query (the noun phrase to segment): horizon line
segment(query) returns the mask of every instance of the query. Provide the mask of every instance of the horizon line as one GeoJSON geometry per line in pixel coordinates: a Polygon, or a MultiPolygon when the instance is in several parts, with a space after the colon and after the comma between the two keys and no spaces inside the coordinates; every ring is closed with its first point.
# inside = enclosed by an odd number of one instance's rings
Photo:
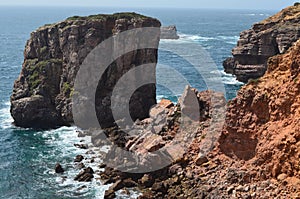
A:
{"type": "Polygon", "coordinates": [[[156,7],[152,6],[148,7],[136,7],[124,6],[120,7],[110,6],[101,6],[81,5],[71,5],[73,6],[65,5],[25,5],[20,4],[16,5],[2,4],[0,4],[0,8],[3,7],[22,7],[41,8],[95,8],[102,8],[121,9],[161,9],[180,10],[243,10],[248,11],[246,10],[257,11],[279,11],[285,8],[278,9],[280,10],[274,9],[265,9],[257,8],[259,9],[249,8],[222,8],[216,7],[218,8],[210,7],[201,7],[197,8],[193,7],[156,7]]]}

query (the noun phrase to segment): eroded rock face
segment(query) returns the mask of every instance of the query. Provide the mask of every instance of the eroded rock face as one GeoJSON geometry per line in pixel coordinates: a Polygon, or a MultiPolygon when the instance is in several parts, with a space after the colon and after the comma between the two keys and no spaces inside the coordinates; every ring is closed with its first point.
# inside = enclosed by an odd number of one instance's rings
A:
{"type": "MultiPolygon", "coordinates": [[[[13,92],[11,98],[11,113],[17,126],[26,127],[49,128],[57,127],[63,125],[69,125],[73,123],[72,108],[71,98],[74,93],[74,80],[81,64],[89,53],[100,43],[110,37],[126,30],[143,27],[160,27],[160,23],[158,20],[133,13],[119,13],[112,15],[97,15],[86,17],[72,17],[62,22],[50,25],[46,25],[31,33],[31,36],[26,45],[24,53],[25,58],[20,76],[15,82],[13,92]]],[[[114,69],[106,72],[106,77],[100,83],[97,99],[103,99],[111,95],[112,90],[118,79],[126,72],[132,68],[142,64],[149,63],[157,63],[157,49],[142,49],[126,54],[118,59],[112,64],[114,69]]],[[[156,103],[156,86],[152,84],[140,88],[133,96],[131,101],[132,117],[135,119],[139,118],[144,119],[148,114],[149,108],[156,103]]],[[[153,41],[158,47],[159,35],[153,35],[153,41]]],[[[97,113],[101,112],[104,108],[96,105],[97,113]]],[[[111,126],[111,120],[107,120],[104,126],[111,126]]],[[[99,114],[98,119],[105,116],[99,114]]]]}
{"type": "Polygon", "coordinates": [[[233,58],[229,58],[223,62],[225,72],[236,75],[238,81],[247,82],[250,79],[256,79],[264,75],[267,69],[267,62],[269,58],[275,55],[285,53],[292,45],[296,41],[300,38],[300,30],[299,26],[300,20],[300,5],[296,5],[287,8],[263,21],[253,25],[251,29],[244,31],[240,34],[240,38],[236,47],[232,51],[233,58]]]}
{"type": "Polygon", "coordinates": [[[300,72],[299,68],[300,64],[300,39],[284,54],[275,56],[269,59],[268,69],[265,75],[256,81],[252,81],[242,88],[238,93],[237,97],[229,103],[226,120],[226,127],[219,142],[219,148],[222,153],[243,165],[242,167],[247,168],[248,172],[252,172],[256,180],[261,182],[267,179],[278,179],[278,189],[288,197],[293,197],[300,189],[300,181],[298,161],[300,153],[297,149],[300,143],[299,118],[300,103],[299,99],[300,91],[300,81],[299,83],[300,72]]]}

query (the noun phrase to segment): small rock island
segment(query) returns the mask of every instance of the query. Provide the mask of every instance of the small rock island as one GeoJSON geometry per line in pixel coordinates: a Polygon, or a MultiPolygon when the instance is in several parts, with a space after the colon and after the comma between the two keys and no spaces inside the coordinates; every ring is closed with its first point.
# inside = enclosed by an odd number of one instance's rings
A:
{"type": "MultiPolygon", "coordinates": [[[[100,43],[110,37],[124,31],[135,28],[148,27],[160,27],[161,23],[156,19],[133,13],[117,13],[112,15],[94,15],[86,17],[75,16],[58,23],[46,25],[31,33],[31,37],[27,42],[24,53],[24,61],[21,73],[19,77],[15,82],[13,92],[11,96],[11,113],[16,125],[21,127],[50,128],[58,127],[64,125],[71,125],[73,121],[71,99],[74,91],[73,87],[76,74],[80,66],[88,54],[100,43]]],[[[110,95],[118,79],[127,71],[131,68],[146,63],[157,63],[157,49],[142,49],[123,56],[120,60],[116,60],[113,64],[116,70],[109,70],[106,75],[109,77],[103,84],[108,85],[99,89],[102,89],[100,99],[110,95]]],[[[143,119],[149,115],[149,108],[156,103],[156,89],[155,85],[148,85],[140,89],[135,93],[136,97],[131,101],[132,117],[143,119]]],[[[106,126],[110,126],[112,118],[106,118],[105,106],[98,111],[99,116],[106,119],[106,126]]],[[[158,47],[159,41],[159,35],[153,35],[154,41],[158,47]]]]}
{"type": "Polygon", "coordinates": [[[175,40],[179,39],[179,37],[177,33],[177,29],[175,25],[170,25],[172,26],[161,27],[161,39],[171,39],[175,40]]]}

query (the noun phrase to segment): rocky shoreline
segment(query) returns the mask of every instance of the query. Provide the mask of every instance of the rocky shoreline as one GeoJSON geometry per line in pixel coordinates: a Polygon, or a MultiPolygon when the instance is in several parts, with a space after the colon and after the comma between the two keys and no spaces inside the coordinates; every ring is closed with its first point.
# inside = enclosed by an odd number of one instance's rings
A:
{"type": "MultiPolygon", "coordinates": [[[[223,94],[210,91],[199,92],[195,89],[187,87],[183,95],[177,105],[168,100],[163,99],[157,106],[152,108],[150,112],[150,117],[141,121],[137,121],[131,129],[131,131],[138,130],[144,130],[145,132],[135,136],[127,136],[121,133],[119,129],[115,127],[102,130],[93,129],[78,132],[80,137],[90,136],[93,148],[88,150],[86,143],[74,144],[75,147],[79,147],[87,150],[88,153],[98,154],[93,149],[99,149],[107,144],[106,142],[98,138],[99,134],[105,133],[112,142],[125,150],[139,153],[143,155],[156,151],[168,146],[172,147],[171,142],[179,133],[180,129],[182,112],[190,117],[192,117],[187,110],[188,108],[186,103],[195,95],[199,104],[200,121],[196,122],[195,136],[190,138],[197,140],[193,144],[196,148],[188,150],[189,158],[180,156],[177,161],[166,167],[162,167],[158,170],[152,172],[140,173],[134,173],[122,172],[116,169],[117,166],[113,164],[115,168],[110,167],[101,161],[97,163],[100,170],[94,171],[89,167],[85,168],[85,165],[80,162],[85,158],[81,155],[76,156],[74,160],[75,164],[80,165],[81,170],[74,180],[85,182],[93,181],[94,175],[101,176],[95,180],[100,180],[105,185],[112,184],[105,193],[105,198],[112,198],[116,197],[116,193],[121,190],[122,193],[128,193],[132,188],[142,194],[138,198],[144,198],[163,197],[167,192],[167,186],[174,186],[179,183],[185,174],[182,169],[192,160],[197,165],[201,165],[208,162],[207,157],[202,155],[197,145],[202,142],[204,146],[212,141],[207,134],[212,132],[205,132],[212,126],[217,131],[221,131],[222,125],[216,125],[211,125],[212,115],[217,107],[220,112],[225,111],[225,99],[223,94]],[[155,129],[156,132],[146,133],[147,129],[155,129]],[[212,105],[212,99],[217,100],[217,104],[212,105]],[[162,182],[168,181],[168,185],[162,182]],[[140,138],[141,134],[143,137],[142,141],[140,138]],[[191,155],[196,155],[196,159],[191,155]],[[198,136],[202,139],[197,139],[198,136]]],[[[102,160],[107,161],[111,161],[118,164],[125,164],[125,162],[119,163],[125,158],[119,154],[117,158],[106,160],[109,155],[111,159],[110,150],[105,153],[101,153],[102,160]]],[[[57,173],[61,173],[61,165],[56,165],[57,173]]],[[[140,162],[149,163],[146,156],[141,156],[145,159],[140,162]]],[[[190,179],[193,174],[190,167],[190,179]]],[[[93,162],[96,161],[92,158],[88,161],[93,162]]],[[[154,158],[156,162],[159,159],[154,158]]],[[[173,197],[176,197],[175,192],[173,197]]]]}
{"type": "MultiPolygon", "coordinates": [[[[222,133],[209,153],[203,155],[201,150],[207,143],[206,137],[210,135],[212,131],[209,131],[212,109],[211,96],[216,95],[219,102],[215,107],[225,107],[223,95],[209,91],[199,92],[189,87],[191,93],[196,93],[202,112],[199,128],[195,129],[196,133],[194,140],[182,158],[178,159],[168,166],[156,171],[137,174],[122,172],[110,167],[100,162],[98,167],[104,169],[97,172],[103,184],[111,186],[105,193],[105,198],[115,198],[118,193],[129,193],[132,189],[138,191],[140,199],[151,198],[275,198],[298,198],[300,191],[300,171],[298,165],[299,154],[298,147],[300,140],[298,118],[300,107],[299,98],[299,92],[300,40],[285,54],[273,57],[268,66],[269,70],[258,82],[252,82],[244,86],[239,92],[237,98],[227,103],[226,125],[213,126],[215,130],[222,133]],[[288,106],[286,101],[280,101],[282,93],[294,100],[288,106]],[[276,111],[265,111],[270,110],[276,106],[276,111]]],[[[177,128],[176,116],[180,115],[182,104],[175,105],[167,100],[162,100],[157,106],[166,108],[166,112],[160,112],[160,115],[175,119],[166,126],[161,126],[162,131],[158,134],[164,138],[158,141],[148,142],[147,138],[137,144],[134,150],[146,149],[150,152],[159,149],[168,145],[168,139],[173,139],[177,128]]],[[[117,129],[108,129],[107,131],[112,133],[110,139],[126,150],[132,146],[136,139],[132,138],[126,139],[123,135],[114,133],[117,129]]],[[[82,136],[85,135],[93,137],[95,130],[78,133],[82,136]]],[[[149,119],[136,122],[136,127],[147,124],[149,119]]],[[[103,155],[104,160],[109,152],[103,155]]],[[[154,118],[159,118],[157,114],[154,118]]],[[[153,140],[153,136],[148,138],[153,140]]]]}
{"type": "MultiPolygon", "coordinates": [[[[133,110],[134,124],[121,129],[111,119],[108,108],[110,103],[109,98],[118,79],[129,70],[141,64],[157,62],[157,49],[138,50],[127,54],[111,65],[100,85],[98,94],[97,117],[105,121],[104,128],[92,128],[79,131],[78,137],[90,137],[91,143],[83,142],[73,144],[87,152],[74,156],[74,168],[79,171],[73,180],[83,182],[98,180],[104,185],[111,186],[105,193],[105,198],[115,198],[117,194],[129,195],[134,191],[140,199],[157,198],[300,198],[300,168],[299,164],[300,130],[299,124],[300,108],[300,47],[299,32],[300,6],[296,4],[256,25],[252,29],[242,33],[238,46],[233,51],[234,57],[225,62],[227,72],[235,73],[240,81],[250,82],[240,89],[235,99],[226,102],[224,94],[211,91],[198,91],[188,85],[177,104],[165,99],[156,104],[155,88],[153,84],[138,90],[131,103],[133,110]],[[104,151],[103,146],[109,146],[104,151]],[[91,163],[97,167],[92,168],[91,163]]],[[[11,112],[16,124],[23,127],[52,128],[63,125],[72,125],[71,97],[74,93],[74,77],[84,59],[90,51],[102,41],[123,31],[140,27],[161,27],[158,20],[133,13],[119,13],[112,15],[98,15],[86,17],[72,17],[63,22],[42,27],[33,33],[25,48],[25,59],[20,76],[16,81],[11,99],[12,104],[11,112]]],[[[57,163],[53,169],[64,180],[64,166],[57,163]]],[[[154,34],[152,39],[157,46],[160,34],[154,34]]],[[[121,120],[117,124],[127,123],[121,120]]]]}
{"type": "Polygon", "coordinates": [[[225,72],[235,75],[238,81],[246,83],[251,79],[256,79],[262,77],[267,70],[267,63],[269,58],[275,55],[285,53],[300,37],[300,31],[299,27],[300,19],[300,5],[295,2],[295,5],[284,9],[278,13],[260,22],[253,25],[251,29],[241,32],[237,45],[232,51],[233,57],[227,58],[223,63],[225,72]]]}

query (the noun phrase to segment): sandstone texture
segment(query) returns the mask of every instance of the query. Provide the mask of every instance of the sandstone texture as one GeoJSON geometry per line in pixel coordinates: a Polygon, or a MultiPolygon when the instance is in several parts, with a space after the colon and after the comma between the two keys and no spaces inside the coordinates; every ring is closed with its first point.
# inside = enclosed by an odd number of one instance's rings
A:
{"type": "Polygon", "coordinates": [[[285,53],[292,45],[296,41],[300,38],[300,29],[299,25],[300,21],[300,5],[296,4],[295,5],[284,9],[280,12],[258,23],[254,24],[252,28],[241,33],[236,47],[232,51],[233,58],[229,58],[224,61],[223,64],[225,72],[234,74],[239,81],[247,83],[249,79],[256,79],[264,75],[267,69],[267,62],[269,58],[275,55],[285,53]]]}
{"type": "MultiPolygon", "coordinates": [[[[140,15],[135,13],[118,13],[111,15],[95,15],[87,17],[71,17],[64,21],[54,24],[44,26],[31,33],[31,37],[27,42],[24,53],[24,61],[19,78],[15,82],[13,92],[11,96],[11,114],[17,126],[25,127],[44,128],[52,128],[64,125],[69,125],[73,123],[72,108],[72,97],[74,93],[74,80],[81,65],[89,53],[100,43],[110,37],[124,31],[136,28],[147,27],[160,27],[160,23],[158,20],[140,15]]],[[[114,61],[106,72],[99,85],[96,98],[98,99],[96,107],[99,120],[104,120],[103,126],[111,126],[113,122],[113,118],[108,115],[109,110],[108,103],[102,104],[108,102],[114,86],[120,77],[129,70],[141,64],[151,63],[154,64],[157,62],[157,49],[142,49],[128,53],[114,61]]],[[[142,119],[148,116],[149,108],[156,103],[156,88],[154,84],[141,87],[133,96],[130,105],[133,119],[141,118],[142,119]]],[[[158,47],[159,39],[159,34],[154,34],[152,40],[158,47]]],[[[113,43],[109,48],[114,48],[113,43]]]]}

